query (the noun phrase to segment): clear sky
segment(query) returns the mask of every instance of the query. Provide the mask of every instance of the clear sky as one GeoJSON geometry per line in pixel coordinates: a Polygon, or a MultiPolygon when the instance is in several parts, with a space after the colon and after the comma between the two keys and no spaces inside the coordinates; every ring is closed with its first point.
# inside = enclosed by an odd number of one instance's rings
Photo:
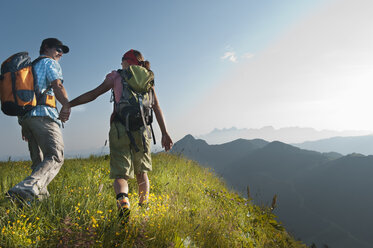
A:
{"type": "MultiPolygon", "coordinates": [[[[241,128],[254,128],[271,125],[277,128],[291,126],[296,126],[338,130],[353,129],[373,129],[373,117],[371,113],[373,83],[373,42],[372,15],[373,3],[369,0],[289,0],[191,1],[74,1],[19,0],[2,2],[0,21],[2,25],[0,57],[1,61],[18,51],[28,51],[33,58],[37,57],[41,41],[48,37],[57,37],[70,47],[70,53],[63,56],[60,62],[64,77],[64,84],[71,99],[101,83],[107,73],[120,67],[121,57],[124,52],[132,48],[141,51],[150,62],[155,73],[156,91],[171,135],[175,141],[190,133],[196,135],[206,133],[215,128],[226,128],[234,126],[241,128]]],[[[66,151],[95,149],[102,146],[107,138],[109,129],[109,118],[112,108],[109,92],[93,102],[73,109],[72,116],[63,131],[66,151]]],[[[21,141],[20,129],[15,118],[0,113],[0,157],[27,154],[27,145],[21,141]]],[[[159,131],[155,134],[159,141],[159,131]]]]}

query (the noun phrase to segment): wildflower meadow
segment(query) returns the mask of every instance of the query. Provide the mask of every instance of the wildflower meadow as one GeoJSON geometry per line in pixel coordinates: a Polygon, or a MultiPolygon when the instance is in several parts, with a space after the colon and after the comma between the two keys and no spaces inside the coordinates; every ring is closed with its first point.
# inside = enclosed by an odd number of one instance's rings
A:
{"type": "Polygon", "coordinates": [[[272,247],[307,247],[291,237],[277,221],[268,207],[253,205],[250,201],[227,189],[223,182],[207,169],[200,166],[194,162],[175,155],[161,153],[153,155],[153,170],[149,175],[151,188],[149,198],[149,204],[145,207],[138,206],[138,194],[136,180],[130,180],[130,194],[131,212],[129,222],[125,223],[118,216],[115,197],[112,187],[112,181],[109,177],[109,156],[94,157],[83,159],[68,159],[57,176],[48,187],[51,195],[48,199],[28,205],[19,205],[4,197],[7,190],[30,173],[30,161],[16,161],[0,162],[0,247],[272,247]]]}

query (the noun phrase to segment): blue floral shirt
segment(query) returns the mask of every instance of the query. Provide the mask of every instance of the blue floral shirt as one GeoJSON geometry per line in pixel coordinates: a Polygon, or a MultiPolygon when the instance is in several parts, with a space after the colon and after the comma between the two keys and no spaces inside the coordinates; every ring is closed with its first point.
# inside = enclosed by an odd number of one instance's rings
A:
{"type": "MultiPolygon", "coordinates": [[[[59,79],[63,82],[62,70],[58,62],[50,58],[46,58],[41,60],[34,65],[34,69],[36,76],[37,80],[37,84],[36,88],[42,93],[49,87],[54,80],[59,79]]],[[[49,106],[43,105],[38,105],[35,107],[24,116],[24,118],[35,116],[44,116],[49,117],[60,125],[58,118],[59,115],[57,109],[49,106]]],[[[51,88],[46,94],[54,96],[54,92],[51,88]]]]}

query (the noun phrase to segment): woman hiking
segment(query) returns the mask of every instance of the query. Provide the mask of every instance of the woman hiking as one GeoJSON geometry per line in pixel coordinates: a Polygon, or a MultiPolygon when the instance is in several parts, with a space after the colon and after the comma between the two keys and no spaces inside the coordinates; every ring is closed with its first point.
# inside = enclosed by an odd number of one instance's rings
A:
{"type": "Polygon", "coordinates": [[[154,89],[153,73],[150,69],[150,65],[149,61],[145,61],[141,53],[135,50],[130,50],[122,56],[122,70],[113,71],[107,75],[103,83],[96,88],[83,94],[69,102],[61,108],[60,119],[67,122],[72,107],[87,103],[94,100],[99,96],[112,89],[114,98],[114,110],[110,120],[109,142],[110,152],[110,178],[114,180],[113,186],[116,196],[119,213],[120,217],[124,216],[127,221],[130,211],[130,205],[128,197],[128,179],[132,178],[136,175],[139,193],[139,205],[142,206],[147,203],[150,187],[147,172],[152,170],[152,165],[150,147],[149,117],[151,120],[153,115],[149,116],[150,109],[146,109],[146,104],[149,108],[149,101],[154,112],[162,134],[161,142],[166,151],[172,148],[173,143],[167,131],[163,115],[156,95],[154,89]],[[135,79],[149,89],[145,94],[140,95],[133,92],[138,85],[131,85],[135,79]],[[128,104],[121,108],[123,102],[128,104]],[[130,102],[136,106],[131,106],[130,102]],[[144,112],[148,112],[147,116],[144,112]]]}

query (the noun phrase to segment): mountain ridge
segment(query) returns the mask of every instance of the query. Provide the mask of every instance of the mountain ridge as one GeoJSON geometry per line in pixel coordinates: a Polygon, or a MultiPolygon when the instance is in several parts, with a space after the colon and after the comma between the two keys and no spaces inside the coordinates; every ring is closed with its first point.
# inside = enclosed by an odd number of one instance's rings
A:
{"type": "MultiPolygon", "coordinates": [[[[370,214],[364,210],[359,210],[359,206],[356,202],[364,203],[367,209],[373,208],[373,201],[368,200],[369,190],[373,185],[369,177],[373,172],[373,156],[365,156],[354,152],[345,156],[335,152],[325,153],[303,149],[278,141],[269,142],[261,139],[261,145],[242,152],[241,156],[232,156],[229,151],[220,149],[230,147],[225,144],[217,145],[207,145],[204,149],[209,151],[209,157],[204,156],[203,151],[197,154],[192,151],[188,153],[179,153],[197,162],[204,159],[204,165],[213,169],[234,189],[245,196],[248,185],[251,196],[257,204],[266,204],[276,194],[278,198],[278,207],[275,212],[284,224],[295,236],[299,237],[309,245],[314,242],[319,245],[326,243],[332,247],[371,247],[366,244],[373,244],[373,238],[366,233],[358,233],[358,222],[346,216],[346,211],[356,217],[362,225],[368,228],[370,221],[365,218],[370,214]],[[227,154],[224,161],[218,156],[213,158],[212,154],[227,154]],[[353,199],[353,203],[345,203],[346,199],[344,193],[348,193],[349,199],[353,199]],[[218,146],[220,150],[215,149],[218,146]]],[[[251,144],[250,140],[240,139],[241,147],[246,147],[241,143],[251,144]]],[[[176,141],[174,151],[182,149],[176,141]]],[[[194,150],[198,149],[197,145],[193,145],[194,150]]],[[[193,140],[189,137],[192,146],[193,140]]]]}
{"type": "Polygon", "coordinates": [[[195,137],[205,140],[209,144],[220,144],[232,141],[241,138],[247,139],[252,140],[250,139],[260,138],[269,141],[273,141],[278,140],[287,143],[300,143],[308,141],[313,141],[339,136],[360,136],[365,135],[372,134],[372,131],[364,130],[347,130],[343,131],[325,130],[317,130],[313,128],[305,127],[285,127],[277,129],[271,126],[266,126],[261,128],[242,128],[240,129],[235,127],[219,129],[217,127],[208,133],[200,135],[196,135],[195,137]]]}
{"type": "Polygon", "coordinates": [[[313,141],[309,141],[298,143],[292,144],[303,149],[308,149],[323,152],[328,152],[332,151],[340,153],[346,155],[352,153],[360,153],[364,155],[373,155],[373,135],[363,135],[365,136],[342,137],[332,137],[325,139],[317,140],[313,141]]]}

